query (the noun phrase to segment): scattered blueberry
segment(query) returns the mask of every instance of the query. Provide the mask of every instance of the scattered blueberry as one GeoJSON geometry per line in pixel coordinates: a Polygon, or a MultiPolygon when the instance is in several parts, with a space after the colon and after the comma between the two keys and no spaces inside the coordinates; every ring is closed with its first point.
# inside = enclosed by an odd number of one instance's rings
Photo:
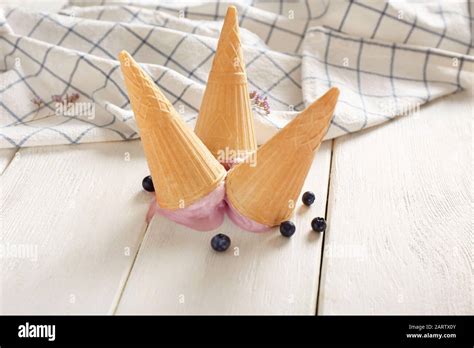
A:
{"type": "Polygon", "coordinates": [[[280,224],[280,232],[283,236],[287,237],[291,237],[295,232],[296,229],[294,223],[290,221],[285,221],[280,224]]]}
{"type": "Polygon", "coordinates": [[[216,235],[211,239],[211,245],[214,250],[220,252],[226,251],[229,247],[231,243],[231,242],[230,238],[226,235],[221,233],[216,235]]]}
{"type": "Polygon", "coordinates": [[[317,232],[324,232],[326,228],[326,222],[324,218],[320,217],[317,217],[313,219],[311,223],[312,229],[317,232]]]}
{"type": "Polygon", "coordinates": [[[142,183],[143,189],[146,191],[150,192],[154,192],[155,191],[153,183],[152,178],[151,176],[147,176],[143,179],[142,183]]]}
{"type": "Polygon", "coordinates": [[[313,192],[309,191],[307,191],[303,194],[302,198],[303,204],[307,206],[309,206],[313,204],[315,200],[315,196],[313,192]]]}

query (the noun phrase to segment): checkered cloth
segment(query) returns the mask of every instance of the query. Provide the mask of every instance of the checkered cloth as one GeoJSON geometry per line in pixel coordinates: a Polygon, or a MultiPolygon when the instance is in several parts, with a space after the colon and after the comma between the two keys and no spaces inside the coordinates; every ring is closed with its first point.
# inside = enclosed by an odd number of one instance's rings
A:
{"type": "MultiPolygon", "coordinates": [[[[139,137],[116,56],[123,48],[131,53],[156,82],[190,125],[194,127],[227,4],[216,2],[185,3],[167,2],[157,6],[155,1],[111,2],[89,0],[83,3],[75,1],[58,13],[30,12],[15,8],[0,9],[0,147],[14,147],[133,139],[139,137]]],[[[262,143],[287,123],[300,110],[320,96],[331,86],[337,86],[342,92],[326,139],[357,131],[418,110],[419,106],[433,99],[459,91],[472,85],[473,69],[473,20],[470,2],[463,1],[408,3],[403,2],[323,0],[262,1],[237,2],[250,90],[254,90],[267,97],[271,110],[270,116],[256,110],[255,115],[258,142],[262,143]]]]}

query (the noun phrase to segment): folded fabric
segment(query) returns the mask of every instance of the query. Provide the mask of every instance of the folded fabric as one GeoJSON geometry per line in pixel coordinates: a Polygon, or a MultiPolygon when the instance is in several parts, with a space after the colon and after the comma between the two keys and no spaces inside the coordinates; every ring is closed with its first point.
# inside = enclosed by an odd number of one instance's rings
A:
{"type": "MultiPolygon", "coordinates": [[[[133,139],[139,137],[116,57],[122,49],[129,51],[150,75],[190,127],[194,127],[215,52],[219,28],[227,6],[218,2],[156,5],[155,1],[74,1],[58,14],[25,11],[18,8],[0,8],[0,147],[30,146],[133,139]]],[[[401,2],[369,1],[336,1],[303,0],[292,2],[255,1],[253,6],[235,3],[240,15],[242,49],[248,77],[248,89],[268,98],[270,114],[254,109],[256,143],[262,144],[288,123],[302,110],[331,87],[338,87],[341,92],[335,115],[325,139],[332,138],[379,124],[398,116],[416,113],[422,104],[472,85],[473,56],[472,21],[468,2],[406,4],[401,2]]]]}

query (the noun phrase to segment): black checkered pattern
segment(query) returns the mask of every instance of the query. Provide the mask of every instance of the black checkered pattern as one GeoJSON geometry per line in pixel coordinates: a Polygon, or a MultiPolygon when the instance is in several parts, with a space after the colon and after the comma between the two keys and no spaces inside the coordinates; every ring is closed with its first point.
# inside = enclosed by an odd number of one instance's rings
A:
{"type": "Polygon", "coordinates": [[[329,87],[334,85],[342,88],[347,99],[341,97],[339,112],[350,114],[360,122],[349,128],[338,123],[338,112],[333,121],[334,125],[345,132],[353,132],[366,128],[370,115],[379,118],[381,122],[392,118],[400,114],[403,109],[399,104],[403,100],[420,105],[441,95],[439,91],[441,87],[444,95],[463,90],[463,85],[460,78],[464,63],[467,58],[472,64],[473,58],[441,51],[388,44],[361,38],[355,38],[328,29],[314,28],[307,32],[308,38],[314,38],[315,44],[327,47],[323,53],[316,55],[307,51],[303,51],[303,65],[320,65],[320,75],[303,77],[303,89],[310,89],[310,85],[317,85],[318,90],[315,94],[319,94],[329,87]],[[405,76],[403,71],[398,72],[395,68],[396,56],[409,54],[410,62],[420,62],[420,76],[405,76]],[[437,67],[448,67],[452,70],[450,74],[440,74],[438,78],[431,78],[428,67],[431,58],[436,57],[438,63],[437,67]],[[340,59],[341,55],[336,53],[341,47],[348,47],[354,54],[355,63],[346,65],[340,59]],[[373,80],[377,80],[390,87],[369,93],[361,81],[366,81],[365,86],[373,80]],[[376,57],[372,57],[366,51],[373,48],[386,50],[388,59],[381,61],[376,57]],[[394,106],[392,113],[378,111],[379,100],[394,106]],[[384,69],[386,73],[378,72],[361,66],[361,62],[365,62],[365,66],[379,65],[379,69],[384,69]],[[355,83],[348,83],[343,80],[349,74],[355,74],[355,83]],[[404,92],[404,86],[410,86],[417,89],[415,93],[404,92]],[[430,92],[430,88],[437,88],[435,93],[430,92]],[[453,60],[457,60],[457,64],[453,67],[453,60]],[[339,48],[334,50],[330,47],[339,48]]]}
{"type": "MultiPolygon", "coordinates": [[[[222,20],[227,6],[217,2],[197,6],[141,5],[135,2],[118,3],[98,1],[95,8],[69,7],[58,14],[24,12],[19,9],[9,9],[0,16],[0,69],[3,77],[0,86],[0,146],[28,146],[46,143],[48,137],[54,138],[53,143],[73,143],[102,140],[126,140],[138,137],[116,57],[120,50],[126,49],[139,61],[178,109],[182,109],[184,119],[191,123],[195,120],[214,54],[220,26],[220,22],[201,22],[222,20]],[[78,92],[81,100],[95,106],[96,118],[55,116],[55,104],[50,95],[63,95],[78,92]],[[42,103],[40,109],[30,102],[33,98],[42,103]],[[16,96],[25,100],[18,104],[16,96]]],[[[237,4],[242,34],[250,90],[256,90],[268,98],[273,113],[265,120],[277,130],[287,122],[286,114],[291,115],[321,95],[328,87],[338,86],[342,93],[328,138],[356,131],[393,118],[409,103],[421,104],[440,96],[461,90],[467,82],[465,75],[472,67],[472,31],[465,30],[466,35],[458,35],[462,25],[472,28],[471,3],[449,6],[440,2],[424,7],[424,17],[417,11],[397,9],[396,5],[378,1],[274,1],[255,1],[252,7],[237,4]],[[427,14],[440,21],[436,27],[426,21],[427,14]],[[392,113],[380,107],[381,103],[394,105],[392,113]],[[407,62],[419,66],[417,70],[401,66],[407,62]],[[385,59],[377,59],[373,54],[383,54],[385,59]],[[452,28],[452,22],[460,28],[452,28]]],[[[77,0],[72,5],[82,5],[77,0]]]]}

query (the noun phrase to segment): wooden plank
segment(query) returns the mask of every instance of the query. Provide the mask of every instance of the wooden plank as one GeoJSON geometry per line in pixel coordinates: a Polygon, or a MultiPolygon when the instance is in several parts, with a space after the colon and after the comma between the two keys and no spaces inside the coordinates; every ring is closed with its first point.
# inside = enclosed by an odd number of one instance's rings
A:
{"type": "Polygon", "coordinates": [[[334,146],[330,193],[328,203],[329,228],[325,236],[318,314],[472,314],[472,210],[472,90],[461,93],[443,98],[421,108],[419,115],[401,118],[387,125],[337,139],[334,146]]]}
{"type": "Polygon", "coordinates": [[[138,313],[145,314],[314,314],[315,310],[319,273],[320,254],[322,237],[311,230],[310,223],[313,217],[324,216],[325,211],[331,147],[330,141],[323,144],[312,167],[303,191],[310,189],[316,193],[317,201],[310,209],[298,202],[293,220],[298,228],[291,240],[281,236],[278,230],[260,234],[251,233],[240,230],[227,219],[216,232],[197,232],[178,225],[161,217],[155,217],[148,230],[120,302],[117,313],[122,314],[138,313]],[[218,232],[231,236],[232,242],[231,248],[223,253],[217,253],[210,248],[210,239],[218,232]]]}
{"type": "Polygon", "coordinates": [[[148,172],[139,141],[123,142],[29,148],[20,150],[18,160],[14,160],[0,179],[2,190],[1,202],[2,222],[0,269],[0,313],[16,314],[113,313],[146,228],[144,220],[150,195],[141,190],[141,179],[148,172]]]}

